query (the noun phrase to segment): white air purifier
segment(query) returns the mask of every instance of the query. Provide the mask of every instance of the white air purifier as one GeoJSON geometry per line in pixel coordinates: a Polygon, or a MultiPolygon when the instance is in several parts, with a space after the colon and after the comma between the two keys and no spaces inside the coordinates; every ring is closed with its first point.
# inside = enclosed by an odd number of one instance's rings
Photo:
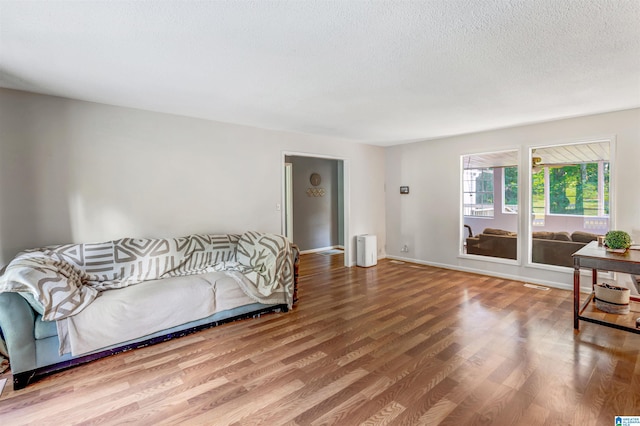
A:
{"type": "Polygon", "coordinates": [[[373,266],[377,264],[377,244],[376,235],[364,234],[357,236],[356,255],[357,258],[356,261],[357,266],[364,267],[368,267],[373,266]]]}

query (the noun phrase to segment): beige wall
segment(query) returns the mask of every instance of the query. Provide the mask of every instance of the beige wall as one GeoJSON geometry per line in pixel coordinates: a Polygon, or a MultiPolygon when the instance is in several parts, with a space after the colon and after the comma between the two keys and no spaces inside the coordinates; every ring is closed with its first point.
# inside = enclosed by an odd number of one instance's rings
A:
{"type": "Polygon", "coordinates": [[[168,237],[200,232],[221,233],[249,230],[281,232],[282,212],[275,209],[282,201],[282,171],[285,152],[302,152],[314,155],[344,158],[349,175],[348,232],[354,245],[357,233],[377,233],[383,248],[385,236],[384,175],[370,170],[384,170],[384,148],[352,143],[338,139],[259,129],[242,126],[0,89],[0,264],[5,264],[18,250],[49,244],[103,241],[126,236],[139,237],[168,237]]]}
{"type": "MultiPolygon", "coordinates": [[[[612,137],[616,142],[616,150],[613,154],[613,190],[615,195],[612,206],[615,213],[615,227],[630,232],[635,241],[640,241],[640,193],[638,189],[640,164],[640,108],[618,112],[563,120],[397,146],[386,149],[386,178],[387,256],[416,260],[420,262],[520,279],[568,288],[572,282],[571,271],[542,269],[528,264],[528,238],[520,238],[521,263],[516,265],[468,259],[459,256],[461,233],[460,208],[461,202],[460,155],[510,149],[519,149],[521,170],[527,170],[529,147],[552,145],[612,137]],[[400,196],[398,189],[400,185],[410,185],[410,194],[400,196]],[[409,254],[400,251],[405,243],[409,246],[409,254]]],[[[522,214],[519,221],[520,235],[529,235],[528,215],[522,214]]],[[[529,183],[525,177],[522,184],[522,194],[529,194],[529,183]]],[[[522,199],[523,212],[529,211],[527,196],[522,199]]]]}

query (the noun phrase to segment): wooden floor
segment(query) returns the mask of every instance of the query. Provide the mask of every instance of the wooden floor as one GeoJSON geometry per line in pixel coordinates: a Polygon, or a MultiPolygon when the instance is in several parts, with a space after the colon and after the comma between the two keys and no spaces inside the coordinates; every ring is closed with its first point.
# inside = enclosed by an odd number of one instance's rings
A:
{"type": "Polygon", "coordinates": [[[505,425],[613,425],[615,415],[640,415],[640,336],[585,323],[577,336],[572,329],[572,296],[569,291],[529,289],[518,282],[386,260],[371,268],[344,268],[342,256],[311,255],[302,256],[299,301],[294,311],[229,324],[158,345],[107,358],[48,377],[16,393],[8,383],[0,400],[0,424],[154,424],[375,425],[393,424],[458,425],[488,424],[505,425]]]}

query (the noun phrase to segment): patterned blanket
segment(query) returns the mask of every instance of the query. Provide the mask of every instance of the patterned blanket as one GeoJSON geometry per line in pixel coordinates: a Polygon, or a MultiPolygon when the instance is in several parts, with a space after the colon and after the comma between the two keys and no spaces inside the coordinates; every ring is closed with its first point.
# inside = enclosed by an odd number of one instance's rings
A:
{"type": "Polygon", "coordinates": [[[215,270],[236,271],[242,273],[233,275],[247,295],[261,303],[274,303],[269,297],[278,291],[284,291],[288,305],[291,309],[293,302],[294,268],[291,244],[288,239],[280,235],[254,232],[247,232],[241,236],[238,243],[235,262],[224,262],[216,265],[215,270]]]}
{"type": "Polygon", "coordinates": [[[31,294],[37,303],[41,305],[43,319],[48,321],[62,319],[80,312],[97,297],[99,291],[119,288],[149,280],[188,275],[219,270],[240,271],[253,286],[245,285],[248,295],[258,301],[266,300],[278,288],[284,289],[291,299],[293,280],[293,265],[291,257],[291,246],[287,239],[278,235],[249,232],[242,235],[218,235],[200,234],[170,239],[133,239],[129,238],[96,244],[74,244],[35,249],[21,253],[8,265],[0,280],[0,292],[19,292],[31,294]]]}
{"type": "Polygon", "coordinates": [[[17,292],[31,294],[40,308],[44,320],[55,320],[64,318],[82,310],[96,298],[99,291],[88,285],[88,275],[65,261],[57,253],[35,252],[20,254],[6,267],[6,271],[0,280],[0,292],[17,292]]]}

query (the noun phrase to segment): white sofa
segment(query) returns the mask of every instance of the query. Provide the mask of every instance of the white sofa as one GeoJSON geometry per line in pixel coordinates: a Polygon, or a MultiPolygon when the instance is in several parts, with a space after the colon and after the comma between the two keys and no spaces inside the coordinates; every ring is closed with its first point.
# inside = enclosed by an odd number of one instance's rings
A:
{"type": "Polygon", "coordinates": [[[6,266],[0,279],[0,326],[9,354],[15,389],[20,389],[43,375],[109,355],[163,341],[226,322],[274,311],[289,311],[297,297],[297,283],[298,249],[282,236],[253,232],[242,234],[213,235],[202,234],[170,239],[124,239],[95,244],[68,244],[24,251],[6,266]]]}

